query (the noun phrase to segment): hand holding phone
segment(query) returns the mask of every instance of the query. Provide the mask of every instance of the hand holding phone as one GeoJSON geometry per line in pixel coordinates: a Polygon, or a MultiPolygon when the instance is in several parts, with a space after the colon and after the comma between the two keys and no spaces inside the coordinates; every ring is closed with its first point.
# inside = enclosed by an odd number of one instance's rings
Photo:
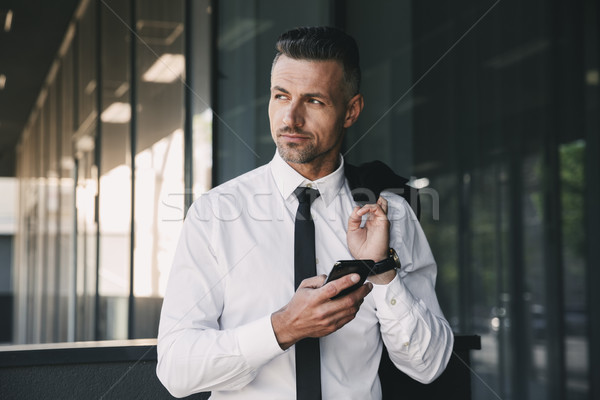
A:
{"type": "Polygon", "coordinates": [[[359,288],[363,285],[374,266],[374,261],[363,259],[361,260],[341,260],[336,262],[328,276],[325,284],[349,274],[354,273],[359,274],[360,278],[359,282],[343,290],[331,299],[335,299],[343,296],[359,288]]]}

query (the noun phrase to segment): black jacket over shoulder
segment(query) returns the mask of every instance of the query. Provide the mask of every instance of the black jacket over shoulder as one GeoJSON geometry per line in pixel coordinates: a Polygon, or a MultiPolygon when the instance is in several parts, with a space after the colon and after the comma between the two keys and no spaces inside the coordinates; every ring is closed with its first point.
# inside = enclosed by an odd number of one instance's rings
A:
{"type": "Polygon", "coordinates": [[[382,191],[387,190],[402,196],[408,202],[418,218],[420,217],[420,203],[417,189],[408,185],[408,179],[395,174],[393,170],[384,163],[377,160],[356,166],[346,163],[344,172],[349,184],[355,202],[360,204],[375,203],[382,191]]]}

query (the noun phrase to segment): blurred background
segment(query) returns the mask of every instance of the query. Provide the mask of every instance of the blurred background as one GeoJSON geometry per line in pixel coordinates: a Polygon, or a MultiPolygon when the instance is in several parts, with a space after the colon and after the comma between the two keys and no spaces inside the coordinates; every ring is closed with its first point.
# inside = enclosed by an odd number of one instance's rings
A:
{"type": "Polygon", "coordinates": [[[270,72],[276,38],[281,32],[299,25],[336,25],[356,37],[360,48],[366,109],[346,137],[343,153],[351,164],[380,159],[421,189],[423,226],[439,266],[437,292],[445,314],[457,334],[480,334],[483,348],[472,353],[474,399],[600,399],[600,351],[596,340],[600,335],[599,211],[600,198],[599,5],[597,0],[575,2],[502,0],[414,1],[305,0],[301,2],[277,0],[1,0],[0,5],[0,320],[0,344],[29,344],[155,337],[165,285],[185,211],[196,197],[220,183],[270,161],[274,151],[267,118],[270,72]]]}

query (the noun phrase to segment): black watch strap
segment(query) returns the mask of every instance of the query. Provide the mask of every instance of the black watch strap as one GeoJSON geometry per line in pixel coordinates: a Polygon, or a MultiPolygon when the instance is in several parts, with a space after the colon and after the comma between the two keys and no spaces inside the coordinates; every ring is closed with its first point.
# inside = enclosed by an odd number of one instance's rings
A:
{"type": "Polygon", "coordinates": [[[390,248],[388,252],[388,257],[381,261],[375,263],[369,275],[375,275],[383,273],[396,268],[400,268],[401,265],[397,254],[393,248],[390,248]]]}

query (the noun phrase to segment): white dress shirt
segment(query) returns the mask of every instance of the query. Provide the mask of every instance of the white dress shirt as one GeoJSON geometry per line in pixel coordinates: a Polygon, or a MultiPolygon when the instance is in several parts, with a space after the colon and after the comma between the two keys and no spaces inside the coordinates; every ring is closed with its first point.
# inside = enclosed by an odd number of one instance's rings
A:
{"type": "MultiPolygon", "coordinates": [[[[158,341],[158,377],[173,396],[181,397],[197,392],[212,391],[212,399],[295,399],[295,345],[284,351],[278,345],[271,323],[271,314],[289,302],[294,293],[294,221],[298,203],[293,191],[301,184],[319,189],[320,195],[310,208],[315,223],[317,274],[328,274],[336,260],[351,259],[346,240],[347,222],[355,204],[343,171],[343,157],[336,172],[311,183],[289,166],[276,152],[272,162],[214,188],[194,202],[186,217],[169,280],[161,314],[158,341]]],[[[418,381],[429,382],[442,373],[452,353],[453,334],[439,307],[434,288],[437,268],[424,234],[411,208],[402,197],[385,192],[381,194],[388,202],[388,216],[391,222],[390,244],[398,253],[402,266],[396,277],[387,285],[376,285],[364,301],[355,319],[337,331],[320,339],[322,392],[324,400],[339,399],[381,399],[381,387],[377,374],[383,343],[398,368],[418,381]]]]}

